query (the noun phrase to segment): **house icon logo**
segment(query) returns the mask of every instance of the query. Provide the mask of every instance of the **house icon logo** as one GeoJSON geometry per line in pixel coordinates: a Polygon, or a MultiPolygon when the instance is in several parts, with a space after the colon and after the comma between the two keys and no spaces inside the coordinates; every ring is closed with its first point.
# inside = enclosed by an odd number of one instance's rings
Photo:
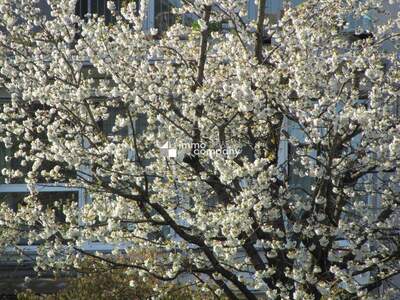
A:
{"type": "Polygon", "coordinates": [[[166,143],[159,147],[161,156],[168,158],[177,158],[177,150],[168,140],[166,143]]]}

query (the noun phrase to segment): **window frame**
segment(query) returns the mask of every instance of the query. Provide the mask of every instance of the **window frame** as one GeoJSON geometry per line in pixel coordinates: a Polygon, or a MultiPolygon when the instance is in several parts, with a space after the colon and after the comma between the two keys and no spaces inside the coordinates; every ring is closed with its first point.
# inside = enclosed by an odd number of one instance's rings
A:
{"type": "MultiPolygon", "coordinates": [[[[78,207],[81,209],[88,201],[85,189],[82,187],[69,187],[64,184],[43,184],[39,183],[35,185],[35,187],[39,193],[64,192],[74,192],[78,193],[78,207]]],[[[89,252],[94,251],[110,252],[117,248],[123,248],[123,245],[115,245],[98,242],[87,242],[83,245],[82,249],[89,252]]],[[[0,184],[0,193],[29,193],[29,190],[27,184],[0,184]]],[[[35,254],[37,251],[38,245],[18,245],[14,246],[10,246],[5,248],[5,253],[14,254],[22,250],[25,254],[30,253],[35,254]]]]}
{"type": "MultiPolygon", "coordinates": [[[[78,204],[79,208],[83,207],[86,202],[85,199],[85,189],[81,187],[69,187],[64,184],[50,183],[39,183],[34,186],[36,190],[40,193],[63,192],[74,192],[78,193],[78,204]]],[[[29,193],[29,190],[27,184],[0,184],[0,193],[29,193]]]]}

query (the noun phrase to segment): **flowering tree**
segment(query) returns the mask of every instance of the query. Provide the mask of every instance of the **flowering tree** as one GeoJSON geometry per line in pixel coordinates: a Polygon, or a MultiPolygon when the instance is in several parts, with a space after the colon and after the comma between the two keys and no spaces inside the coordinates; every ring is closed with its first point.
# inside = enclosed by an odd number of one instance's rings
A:
{"type": "MultiPolygon", "coordinates": [[[[1,83],[11,96],[10,102],[3,105],[0,116],[2,140],[5,146],[17,148],[12,159],[19,161],[19,168],[2,170],[11,181],[21,177],[29,186],[31,193],[13,210],[3,203],[0,213],[0,246],[14,246],[22,237],[33,243],[41,241],[36,258],[37,270],[62,270],[74,268],[88,255],[114,267],[125,268],[127,273],[139,268],[143,281],[150,276],[169,281],[181,278],[214,288],[217,295],[224,293],[228,298],[256,299],[256,294],[265,293],[268,299],[374,298],[374,291],[400,273],[399,200],[400,123],[396,113],[399,90],[400,67],[397,54],[400,20],[388,14],[382,2],[375,0],[310,0],[299,7],[286,6],[279,24],[268,24],[264,10],[260,10],[254,22],[246,21],[247,1],[207,0],[186,1],[175,13],[198,17],[197,26],[174,25],[165,33],[142,31],[146,4],[141,4],[139,14],[132,3],[118,12],[109,4],[116,22],[107,25],[95,16],[82,20],[74,14],[75,1],[48,0],[52,17],[45,18],[36,6],[38,1],[0,0],[1,21],[0,52],[1,83]],[[87,203],[81,208],[74,202],[49,206],[40,201],[39,184],[50,183],[85,188],[87,203]],[[140,249],[159,254],[122,263],[108,256],[88,251],[86,245],[90,240],[115,245],[114,253],[130,254],[140,249]],[[367,34],[357,32],[352,38],[345,34],[348,18],[359,18],[367,13],[375,20],[374,30],[367,34]],[[169,149],[169,158],[159,151],[168,140],[178,149],[169,149]],[[179,145],[189,145],[190,149],[183,151],[179,145]]],[[[265,6],[265,0],[259,0],[259,7],[265,6]]]]}

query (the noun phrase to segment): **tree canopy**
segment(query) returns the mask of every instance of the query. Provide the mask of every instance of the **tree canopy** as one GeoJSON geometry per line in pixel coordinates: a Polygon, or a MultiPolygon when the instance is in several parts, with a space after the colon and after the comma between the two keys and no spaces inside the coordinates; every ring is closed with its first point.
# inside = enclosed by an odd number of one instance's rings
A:
{"type": "MultiPolygon", "coordinates": [[[[400,273],[399,202],[400,126],[398,112],[400,69],[398,55],[400,18],[393,13],[399,1],[357,0],[310,0],[298,7],[286,3],[278,23],[269,22],[264,10],[259,10],[256,21],[247,20],[247,1],[209,0],[184,1],[173,13],[197,19],[195,28],[178,22],[164,32],[142,30],[146,14],[146,1],[141,3],[138,14],[133,1],[119,11],[109,2],[116,21],[109,25],[96,16],[81,19],[74,14],[75,1],[48,0],[52,17],[45,17],[37,6],[38,1],[0,0],[0,82],[10,96],[10,101],[2,105],[0,116],[0,134],[5,147],[14,149],[7,159],[14,161],[14,167],[3,169],[2,174],[9,181],[25,181],[31,192],[13,209],[3,202],[0,211],[0,248],[15,246],[22,237],[30,244],[39,243],[35,262],[37,271],[75,269],[87,256],[98,259],[113,268],[136,269],[143,279],[153,277],[164,281],[185,280],[215,289],[215,293],[230,298],[255,299],[261,293],[268,299],[376,298],[376,290],[400,273]],[[86,195],[85,204],[61,201],[49,205],[41,201],[40,185],[47,183],[83,188],[86,195]],[[88,241],[114,245],[113,255],[130,254],[140,250],[158,254],[144,259],[140,256],[126,264],[119,263],[113,256],[87,251],[88,241]],[[349,17],[358,20],[367,13],[375,22],[368,33],[357,27],[353,33],[348,27],[349,17]]],[[[388,287],[384,296],[391,297],[396,290],[388,287]]],[[[265,7],[265,0],[259,0],[258,7],[265,7]]]]}

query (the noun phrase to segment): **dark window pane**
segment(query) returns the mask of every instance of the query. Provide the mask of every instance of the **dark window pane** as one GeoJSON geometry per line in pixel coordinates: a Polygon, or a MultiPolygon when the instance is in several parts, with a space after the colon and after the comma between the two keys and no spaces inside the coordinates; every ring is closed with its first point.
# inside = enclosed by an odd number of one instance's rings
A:
{"type": "Polygon", "coordinates": [[[304,166],[300,163],[301,158],[297,155],[296,151],[296,147],[289,143],[288,150],[288,159],[289,163],[288,166],[289,184],[291,188],[295,190],[297,194],[305,196],[304,195],[311,192],[311,186],[314,178],[307,176],[301,176],[297,173],[299,172],[303,175],[306,170],[304,166]]]}
{"type": "Polygon", "coordinates": [[[78,0],[76,4],[75,13],[77,15],[81,17],[82,19],[88,12],[88,0],[78,0]]]}
{"type": "Polygon", "coordinates": [[[108,108],[109,117],[106,119],[99,122],[99,125],[103,132],[109,136],[114,135],[127,136],[128,134],[128,127],[126,126],[116,132],[112,132],[114,131],[112,130],[115,125],[116,120],[118,115],[119,116],[124,116],[123,114],[123,110],[119,108],[117,108],[111,107],[113,108],[108,108]]]}
{"type": "MultiPolygon", "coordinates": [[[[78,0],[76,6],[75,13],[82,18],[85,18],[86,13],[95,14],[99,16],[104,16],[106,24],[113,22],[114,20],[110,12],[107,8],[107,0],[78,0]]],[[[120,2],[119,0],[115,0],[113,1],[115,5],[117,10],[119,10],[120,6],[120,2]]]]}
{"type": "Polygon", "coordinates": [[[1,144],[0,142],[0,184],[2,184],[6,183],[6,176],[4,176],[1,172],[1,170],[6,169],[10,169],[9,163],[5,161],[7,156],[10,156],[11,153],[10,149],[7,149],[2,142],[1,144]]]}
{"type": "Polygon", "coordinates": [[[165,31],[171,26],[175,23],[175,17],[172,12],[172,8],[173,8],[171,4],[168,0],[155,0],[155,10],[154,14],[155,18],[155,26],[160,32],[164,32],[165,31]]]}
{"type": "Polygon", "coordinates": [[[98,0],[93,0],[91,4],[92,5],[91,8],[91,12],[93,13],[97,13],[99,9],[98,4],[98,0]]]}
{"type": "MultiPolygon", "coordinates": [[[[62,205],[68,204],[72,202],[79,202],[79,196],[78,192],[74,191],[66,191],[64,192],[45,192],[39,193],[38,197],[39,201],[43,204],[43,209],[54,209],[55,217],[55,221],[58,223],[65,223],[65,216],[62,210],[62,205]],[[58,204],[54,205],[57,200],[58,204]]],[[[24,198],[30,194],[22,192],[11,192],[1,193],[0,191],[0,203],[4,203],[16,213],[20,207],[24,205],[24,198]]],[[[28,245],[28,238],[29,226],[21,226],[19,229],[19,239],[17,243],[19,245],[28,245]]],[[[34,241],[33,245],[40,245],[43,241],[38,240],[34,241]]],[[[37,226],[41,226],[38,223],[37,226]]]]}
{"type": "MultiPolygon", "coordinates": [[[[28,154],[31,153],[30,145],[24,141],[23,137],[12,135],[11,140],[12,148],[6,148],[4,144],[0,142],[0,183],[25,183],[24,179],[29,171],[30,171],[33,163],[27,160],[25,165],[22,165],[22,161],[27,157],[24,153],[22,157],[14,157],[15,153],[18,151],[21,144],[25,144],[23,151],[28,154]],[[1,171],[2,169],[13,170],[18,170],[22,172],[22,177],[16,178],[9,178],[3,175],[1,171]]],[[[50,161],[44,160],[37,172],[40,174],[40,171],[44,170],[49,171],[54,168],[57,164],[50,161]]],[[[74,178],[76,177],[76,172],[72,170],[65,168],[66,165],[61,165],[61,172],[59,172],[65,176],[65,179],[74,178]]],[[[34,102],[30,108],[32,113],[39,113],[41,112],[45,113],[49,108],[34,102]]],[[[41,133],[37,133],[35,137],[40,139],[43,143],[47,143],[47,135],[45,131],[41,133]]],[[[37,180],[40,182],[47,182],[44,177],[38,176],[37,180]]],[[[0,111],[3,111],[4,105],[6,104],[0,104],[0,111]]],[[[60,182],[66,182],[61,177],[60,182]]]]}
{"type": "Polygon", "coordinates": [[[104,0],[98,0],[96,1],[97,3],[97,11],[93,11],[93,13],[97,13],[99,15],[104,15],[106,7],[105,4],[106,6],[106,1],[104,0]]]}
{"type": "Polygon", "coordinates": [[[79,200],[79,196],[78,192],[73,192],[67,191],[69,192],[47,192],[39,193],[38,197],[40,202],[43,204],[46,209],[54,209],[55,211],[55,217],[57,222],[60,223],[64,223],[65,221],[65,216],[63,212],[62,211],[62,205],[64,205],[68,204],[72,202],[78,202],[79,200]],[[57,206],[55,206],[55,201],[59,202],[57,206]]]}

